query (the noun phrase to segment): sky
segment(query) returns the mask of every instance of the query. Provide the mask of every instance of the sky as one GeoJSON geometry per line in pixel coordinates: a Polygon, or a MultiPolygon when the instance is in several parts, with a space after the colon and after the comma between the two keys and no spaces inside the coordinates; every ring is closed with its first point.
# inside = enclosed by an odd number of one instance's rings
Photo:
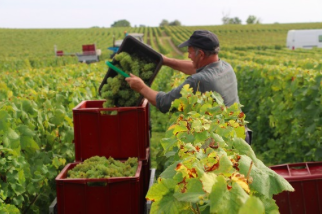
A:
{"type": "Polygon", "coordinates": [[[231,18],[237,17],[242,20],[242,24],[246,24],[247,18],[252,15],[260,19],[262,24],[283,23],[293,23],[322,22],[322,0],[219,0],[132,0],[32,0],[0,0],[0,28],[76,28],[103,27],[110,27],[116,21],[124,19],[130,22],[132,27],[143,25],[151,27],[157,27],[164,20],[171,22],[176,20],[180,21],[183,26],[194,26],[221,25],[223,16],[227,16],[231,18]]]}

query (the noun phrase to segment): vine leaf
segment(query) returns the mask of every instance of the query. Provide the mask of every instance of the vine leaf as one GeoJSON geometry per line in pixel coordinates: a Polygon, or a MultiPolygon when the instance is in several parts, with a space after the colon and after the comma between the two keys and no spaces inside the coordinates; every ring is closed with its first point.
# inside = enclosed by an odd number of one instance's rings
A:
{"type": "Polygon", "coordinates": [[[245,203],[240,209],[238,214],[249,214],[249,211],[252,210],[252,214],[261,214],[265,213],[265,209],[263,204],[261,200],[259,198],[252,196],[250,196],[245,203]]]}
{"type": "Polygon", "coordinates": [[[234,182],[232,184],[231,188],[228,188],[228,184],[223,176],[218,176],[214,185],[213,186],[212,191],[209,196],[210,204],[210,212],[212,213],[225,214],[233,214],[238,213],[240,206],[241,206],[245,203],[249,196],[248,195],[239,185],[234,182]]]}

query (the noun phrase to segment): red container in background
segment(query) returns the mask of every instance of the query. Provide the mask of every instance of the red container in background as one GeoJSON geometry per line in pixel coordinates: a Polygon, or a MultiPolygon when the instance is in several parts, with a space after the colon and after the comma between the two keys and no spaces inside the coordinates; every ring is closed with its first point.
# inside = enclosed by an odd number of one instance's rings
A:
{"type": "Polygon", "coordinates": [[[138,168],[134,177],[118,177],[105,179],[67,179],[67,171],[75,167],[75,166],[81,162],[67,164],[56,178],[57,204],[59,214],[74,214],[107,213],[138,214],[143,213],[142,206],[140,205],[142,194],[143,177],[142,162],[139,160],[138,168]]]}
{"type": "Polygon", "coordinates": [[[318,213],[322,214],[322,162],[305,162],[303,163],[287,164],[271,166],[270,168],[278,174],[282,176],[292,185],[295,190],[294,192],[285,191],[273,197],[276,201],[277,205],[279,206],[279,210],[281,214],[301,214],[305,213],[310,214],[314,214],[318,213]]]}
{"type": "Polygon", "coordinates": [[[103,156],[107,157],[111,156],[116,159],[126,159],[129,157],[137,157],[141,160],[147,159],[146,150],[149,146],[149,107],[148,102],[145,98],[141,106],[133,107],[102,108],[102,105],[105,100],[88,101],[83,101],[73,109],[74,132],[75,154],[75,161],[82,161],[93,156],[103,156]],[[101,114],[105,111],[113,112],[116,114],[114,115],[101,114]]]}

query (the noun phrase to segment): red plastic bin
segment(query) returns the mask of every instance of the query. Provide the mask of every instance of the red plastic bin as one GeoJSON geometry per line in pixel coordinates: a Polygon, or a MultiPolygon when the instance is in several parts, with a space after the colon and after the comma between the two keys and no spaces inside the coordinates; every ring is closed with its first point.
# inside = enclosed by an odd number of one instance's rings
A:
{"type": "Polygon", "coordinates": [[[278,174],[282,176],[292,185],[295,190],[294,192],[290,192],[286,191],[274,196],[274,198],[279,208],[281,214],[297,214],[310,213],[314,214],[318,213],[322,214],[322,162],[305,162],[301,163],[287,164],[271,166],[270,168],[278,174]]]}
{"type": "Polygon", "coordinates": [[[146,150],[149,146],[149,117],[148,102],[145,98],[141,106],[129,107],[103,108],[102,105],[105,100],[87,101],[83,101],[73,109],[74,132],[75,154],[75,161],[82,161],[93,156],[103,156],[107,157],[111,156],[116,159],[126,159],[129,157],[137,157],[141,160],[147,159],[146,150]],[[114,111],[118,114],[112,115],[102,114],[103,111],[114,111]]]}
{"type": "Polygon", "coordinates": [[[119,177],[104,179],[67,179],[67,172],[81,162],[67,164],[56,178],[57,204],[59,214],[75,214],[108,213],[137,214],[142,213],[142,206],[140,206],[140,199],[142,196],[142,162],[139,160],[138,168],[134,177],[119,177]]]}

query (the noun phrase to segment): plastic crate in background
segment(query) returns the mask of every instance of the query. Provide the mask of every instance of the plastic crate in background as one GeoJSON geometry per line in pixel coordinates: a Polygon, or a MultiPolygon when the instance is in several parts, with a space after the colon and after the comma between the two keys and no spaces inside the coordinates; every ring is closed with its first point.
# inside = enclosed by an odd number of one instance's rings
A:
{"type": "Polygon", "coordinates": [[[143,178],[142,169],[142,162],[139,161],[137,170],[134,177],[121,177],[98,179],[67,179],[67,172],[81,162],[71,163],[66,166],[56,178],[57,204],[59,214],[75,214],[109,213],[113,214],[115,213],[130,214],[140,214],[144,211],[140,205],[140,199],[142,196],[142,176],[143,178]]]}
{"type": "Polygon", "coordinates": [[[285,191],[279,194],[274,196],[274,200],[275,199],[278,206],[281,214],[305,214],[303,213],[311,214],[315,214],[319,213],[322,214],[322,162],[303,162],[305,163],[300,163],[277,165],[269,167],[278,174],[282,176],[292,185],[295,190],[294,192],[285,191]]]}
{"type": "MultiPolygon", "coordinates": [[[[152,75],[147,84],[148,86],[152,86],[151,85],[162,65],[163,61],[162,55],[154,50],[150,47],[130,35],[129,35],[127,36],[126,36],[121,45],[117,53],[124,52],[126,52],[130,54],[134,54],[134,53],[140,57],[144,58],[146,60],[150,63],[154,63],[155,64],[155,68],[152,75]]],[[[110,68],[108,68],[108,70],[100,85],[98,92],[100,93],[101,90],[103,86],[107,82],[107,78],[115,76],[119,74],[110,68]]],[[[138,100],[137,105],[139,106],[143,101],[144,97],[141,95],[138,100]]],[[[115,65],[119,62],[113,59],[112,63],[115,65]]]]}
{"type": "Polygon", "coordinates": [[[107,157],[111,156],[116,159],[126,159],[129,157],[137,157],[141,160],[147,159],[146,150],[149,146],[149,121],[148,102],[145,98],[141,106],[133,107],[102,108],[104,100],[90,101],[83,101],[73,109],[74,132],[75,154],[75,161],[82,161],[93,156],[103,156],[107,157]],[[103,114],[104,111],[113,111],[117,114],[113,115],[103,114]]]}

